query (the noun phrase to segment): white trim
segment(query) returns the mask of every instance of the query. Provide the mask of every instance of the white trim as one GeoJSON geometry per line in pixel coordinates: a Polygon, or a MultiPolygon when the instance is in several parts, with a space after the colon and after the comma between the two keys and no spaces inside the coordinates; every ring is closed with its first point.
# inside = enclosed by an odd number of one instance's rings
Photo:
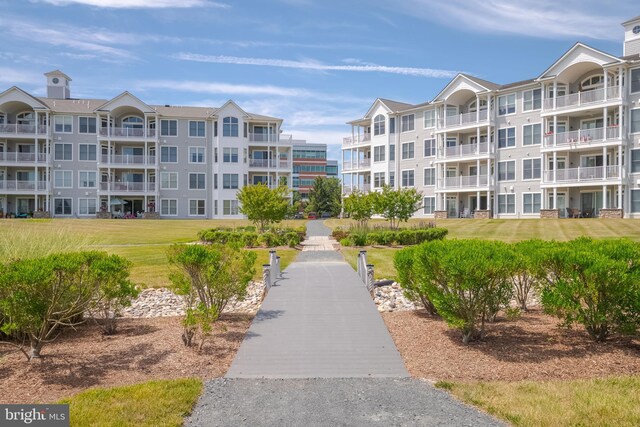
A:
{"type": "Polygon", "coordinates": [[[436,169],[435,167],[424,167],[423,170],[423,186],[426,187],[435,187],[437,182],[436,169]],[[427,174],[426,173],[427,170],[433,170],[433,184],[427,184],[425,183],[427,174]]]}
{"type": "Polygon", "coordinates": [[[191,138],[206,138],[207,136],[206,126],[207,122],[206,120],[188,120],[187,127],[187,133],[190,139],[191,138]],[[204,134],[203,136],[191,135],[191,131],[190,133],[191,128],[190,126],[192,122],[202,122],[204,125],[204,134]]]}
{"type": "Polygon", "coordinates": [[[412,114],[406,114],[400,115],[400,133],[404,133],[413,132],[415,131],[415,113],[410,113],[412,114]],[[408,117],[411,116],[413,117],[413,128],[408,130],[403,130],[403,122],[402,120],[404,117],[408,117]]]}
{"type": "MultiPolygon", "coordinates": [[[[528,157],[526,158],[522,158],[521,161],[521,181],[525,182],[538,181],[542,181],[543,165],[542,157],[528,157]],[[527,161],[532,161],[537,159],[540,160],[540,177],[536,178],[532,178],[526,179],[524,177],[525,168],[524,167],[524,162],[527,161]]],[[[532,169],[532,175],[533,173],[533,167],[532,169]]]]}
{"type": "Polygon", "coordinates": [[[517,213],[517,205],[518,199],[516,193],[498,193],[497,196],[497,208],[498,206],[497,213],[499,215],[516,215],[517,213]],[[513,204],[514,208],[514,212],[500,212],[500,196],[513,196],[514,198],[514,202],[513,204]]]}
{"type": "Polygon", "coordinates": [[[503,127],[495,129],[494,131],[496,138],[496,150],[506,150],[511,149],[518,148],[518,139],[517,126],[511,126],[507,127],[503,127]],[[514,131],[513,145],[511,146],[500,147],[500,131],[504,129],[507,133],[506,138],[506,142],[509,142],[508,131],[509,129],[513,129],[514,131]]]}
{"type": "MultiPolygon", "coordinates": [[[[179,137],[179,125],[178,127],[179,120],[175,119],[171,119],[164,118],[160,119],[159,129],[157,129],[158,135],[161,137],[173,137],[171,138],[179,137]],[[167,135],[162,134],[162,122],[164,122],[165,121],[169,122],[173,121],[176,122],[176,134],[174,135],[167,134],[167,135]]],[[[170,126],[169,124],[167,129],[168,131],[170,130],[170,126]]],[[[157,128],[158,124],[156,124],[157,128]]]]}
{"type": "Polygon", "coordinates": [[[545,135],[544,131],[543,130],[543,123],[541,122],[533,122],[535,123],[531,123],[523,124],[521,128],[522,132],[522,136],[521,143],[522,148],[531,147],[540,147],[542,146],[545,135]],[[540,140],[538,144],[534,143],[525,145],[524,136],[525,135],[524,128],[530,126],[532,127],[536,125],[540,125],[540,140]]]}
{"type": "Polygon", "coordinates": [[[162,190],[179,190],[179,173],[177,172],[170,172],[162,171],[160,172],[160,176],[159,189],[162,190]],[[176,178],[176,184],[175,188],[167,187],[163,187],[163,175],[167,175],[168,174],[175,174],[176,178]]]}
{"type": "Polygon", "coordinates": [[[77,200],[77,208],[78,206],[77,212],[78,216],[86,216],[90,217],[95,215],[99,210],[98,204],[99,206],[98,199],[95,197],[78,197],[77,200]],[[81,201],[84,200],[93,200],[95,203],[95,212],[93,213],[81,213],[80,208],[81,210],[81,201]]]}
{"type": "Polygon", "coordinates": [[[415,178],[416,172],[415,174],[415,169],[401,169],[400,172],[400,187],[398,188],[415,188],[415,178]],[[413,172],[413,185],[406,185],[408,186],[403,185],[403,172],[406,172],[404,171],[409,171],[413,172]]]}
{"type": "MultiPolygon", "coordinates": [[[[532,88],[527,90],[523,90],[521,93],[522,99],[522,113],[532,112],[539,111],[542,109],[543,99],[543,91],[542,87],[538,87],[536,88],[532,88]],[[540,90],[540,108],[525,109],[525,93],[530,92],[534,93],[533,92],[536,90],[540,90]]],[[[532,104],[533,102],[533,97],[532,99],[532,104]]]]}
{"type": "Polygon", "coordinates": [[[158,148],[160,148],[160,153],[155,154],[157,155],[159,154],[158,162],[160,163],[171,164],[175,164],[179,163],[179,153],[178,146],[168,145],[162,145],[158,148]],[[176,152],[176,160],[175,162],[169,161],[163,161],[162,158],[162,150],[165,148],[175,148],[176,152]]]}
{"type": "Polygon", "coordinates": [[[189,146],[188,149],[188,163],[191,164],[206,164],[206,147],[202,146],[189,146]],[[191,150],[193,149],[199,149],[203,150],[203,154],[202,161],[200,162],[193,162],[192,159],[192,154],[191,150]]]}
{"type": "Polygon", "coordinates": [[[633,111],[640,111],[640,108],[630,108],[629,111],[629,131],[631,135],[640,134],[640,125],[637,131],[633,132],[632,129],[632,119],[633,111]]]}
{"type": "Polygon", "coordinates": [[[540,195],[540,209],[542,209],[542,200],[543,196],[541,191],[539,192],[532,191],[529,191],[520,193],[522,195],[521,199],[522,215],[539,215],[541,211],[535,212],[525,212],[525,195],[533,195],[537,194],[540,195]]]}
{"type": "Polygon", "coordinates": [[[516,115],[518,113],[517,104],[517,93],[515,92],[511,92],[513,93],[509,93],[497,96],[495,108],[496,108],[496,113],[498,117],[504,117],[516,115]],[[500,114],[500,99],[503,98],[507,98],[511,96],[515,97],[514,98],[514,102],[513,104],[514,108],[514,112],[510,113],[500,114]]]}
{"type": "MultiPolygon", "coordinates": [[[[58,189],[67,189],[74,188],[73,185],[73,179],[74,181],[73,174],[74,170],[53,170],[53,178],[52,187],[58,189]],[[59,173],[65,173],[68,172],[72,175],[70,180],[71,184],[68,186],[57,186],[56,183],[56,174],[59,173]]],[[[21,170],[17,171],[15,173],[23,171],[21,170]]],[[[63,177],[63,182],[65,179],[63,175],[63,177]]],[[[33,170],[32,170],[28,172],[33,172],[33,170]]]]}
{"type": "Polygon", "coordinates": [[[189,172],[188,175],[188,190],[206,190],[207,184],[206,172],[189,172]],[[204,187],[202,188],[191,188],[191,175],[195,175],[204,175],[204,187]]]}
{"type": "Polygon", "coordinates": [[[411,160],[416,158],[415,151],[415,141],[416,140],[412,141],[401,142],[400,159],[401,160],[411,160]],[[406,145],[408,144],[413,144],[413,155],[412,157],[408,157],[406,158],[402,156],[404,156],[404,152],[403,148],[405,144],[406,145]]]}
{"type": "Polygon", "coordinates": [[[54,216],[72,216],[73,214],[73,208],[74,206],[72,197],[63,197],[59,196],[61,197],[54,197],[52,201],[52,211],[54,216]],[[59,200],[71,200],[70,213],[66,214],[66,213],[59,214],[55,212],[56,210],[56,201],[59,200]]]}
{"type": "Polygon", "coordinates": [[[97,171],[93,170],[78,170],[78,185],[77,189],[96,189],[98,186],[98,176],[97,171]],[[93,187],[89,186],[82,186],[81,183],[81,177],[80,177],[82,173],[94,173],[95,177],[94,181],[95,185],[93,187]]]}
{"type": "Polygon", "coordinates": [[[78,161],[81,162],[94,162],[94,163],[98,161],[98,152],[97,145],[94,143],[79,143],[78,146],[78,161]],[[81,159],[81,152],[80,147],[82,146],[92,147],[96,148],[95,154],[96,158],[92,160],[90,159],[81,159]]]}
{"type": "Polygon", "coordinates": [[[188,199],[188,204],[189,202],[187,216],[194,217],[206,217],[207,207],[206,199],[188,199]],[[193,201],[203,201],[204,203],[204,208],[203,206],[204,213],[202,214],[192,214],[191,211],[191,202],[193,201]]]}
{"type": "Polygon", "coordinates": [[[435,158],[437,155],[437,138],[427,138],[423,139],[423,158],[435,158]],[[426,145],[426,141],[433,141],[433,148],[434,154],[427,156],[425,155],[426,145]]]}
{"type": "Polygon", "coordinates": [[[53,156],[54,161],[73,161],[74,157],[73,153],[74,155],[73,143],[65,142],[56,142],[52,145],[54,145],[53,150],[54,151],[53,156]],[[60,159],[56,158],[56,146],[58,146],[59,145],[67,145],[71,146],[71,158],[69,159],[60,159]]]}
{"type": "Polygon", "coordinates": [[[161,198],[160,201],[159,211],[160,215],[165,216],[178,216],[179,212],[179,208],[178,199],[168,198],[161,198]],[[175,213],[163,213],[163,202],[166,202],[164,201],[171,202],[171,201],[175,202],[175,213]]]}
{"type": "MultiPolygon", "coordinates": [[[[78,134],[85,135],[96,135],[98,131],[98,122],[96,116],[78,116],[78,134]],[[80,119],[82,118],[92,119],[96,122],[95,123],[96,132],[81,132],[80,119]]],[[[87,128],[89,128],[88,122],[87,124],[87,128]]]]}
{"type": "Polygon", "coordinates": [[[496,182],[501,182],[499,183],[508,182],[516,182],[517,180],[517,160],[515,159],[512,159],[508,160],[498,161],[496,162],[495,171],[496,182]],[[500,180],[499,177],[499,167],[500,163],[508,163],[513,161],[514,165],[514,179],[500,180]]]}

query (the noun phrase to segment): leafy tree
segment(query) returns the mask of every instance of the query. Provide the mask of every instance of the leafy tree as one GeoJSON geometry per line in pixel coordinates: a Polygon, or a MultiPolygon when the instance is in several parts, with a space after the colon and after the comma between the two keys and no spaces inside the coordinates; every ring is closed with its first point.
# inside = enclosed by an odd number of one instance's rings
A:
{"type": "Polygon", "coordinates": [[[343,200],[344,208],[344,212],[350,216],[350,217],[358,222],[360,227],[366,227],[367,223],[371,218],[375,212],[375,206],[377,193],[366,193],[356,190],[343,200]]]}
{"type": "Polygon", "coordinates": [[[396,190],[387,185],[384,185],[381,192],[377,194],[375,206],[375,213],[379,214],[389,221],[391,228],[397,228],[400,222],[406,222],[420,207],[422,199],[422,194],[413,188],[404,188],[396,190]]]}
{"type": "Polygon", "coordinates": [[[233,245],[173,245],[168,254],[170,262],[176,269],[170,276],[177,293],[185,296],[185,318],[183,322],[183,341],[186,346],[192,346],[195,338],[200,340],[198,348],[201,349],[207,337],[211,335],[212,325],[218,318],[231,299],[241,299],[245,297],[247,286],[255,272],[254,264],[257,256],[256,252],[243,250],[233,245]]]}
{"type": "Polygon", "coordinates": [[[317,177],[314,182],[314,184],[310,191],[309,199],[309,203],[307,207],[307,212],[316,212],[320,214],[324,212],[330,212],[332,216],[336,216],[340,213],[341,207],[341,186],[339,178],[333,178],[317,177]]]}
{"type": "Polygon", "coordinates": [[[429,298],[426,288],[416,275],[416,269],[414,268],[415,250],[414,246],[397,251],[394,257],[394,266],[398,274],[399,283],[406,297],[413,301],[418,301],[422,303],[429,315],[433,315],[437,314],[437,310],[433,303],[429,298]]]}
{"type": "Polygon", "coordinates": [[[260,231],[264,231],[265,227],[270,224],[282,221],[287,215],[289,208],[289,201],[287,198],[289,190],[286,186],[281,186],[271,189],[266,185],[262,184],[245,186],[237,192],[237,197],[241,204],[240,208],[240,212],[244,214],[258,227],[260,231]]]}

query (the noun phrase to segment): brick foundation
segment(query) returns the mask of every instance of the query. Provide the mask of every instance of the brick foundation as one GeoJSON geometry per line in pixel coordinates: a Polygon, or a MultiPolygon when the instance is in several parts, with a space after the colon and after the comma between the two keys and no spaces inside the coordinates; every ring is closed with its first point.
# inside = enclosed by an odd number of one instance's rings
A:
{"type": "Polygon", "coordinates": [[[560,210],[558,209],[541,209],[540,212],[540,218],[551,219],[556,219],[560,217],[560,210]]]}
{"type": "Polygon", "coordinates": [[[143,215],[143,219],[160,219],[160,215],[159,212],[145,212],[143,215]]]}
{"type": "Polygon", "coordinates": [[[473,214],[473,218],[476,219],[489,219],[492,217],[492,213],[491,210],[475,210],[473,214]]]}
{"type": "Polygon", "coordinates": [[[599,217],[601,218],[614,219],[619,219],[623,218],[623,211],[622,209],[614,208],[608,208],[606,209],[600,209],[599,213],[599,217]]]}
{"type": "Polygon", "coordinates": [[[446,219],[448,218],[448,214],[446,210],[445,212],[444,210],[442,211],[434,211],[434,219],[446,219]]]}
{"type": "Polygon", "coordinates": [[[101,212],[96,212],[96,218],[99,219],[111,219],[111,212],[99,211],[101,212]]]}
{"type": "Polygon", "coordinates": [[[50,212],[46,211],[37,211],[33,212],[33,218],[38,219],[46,218],[50,218],[50,212]]]}

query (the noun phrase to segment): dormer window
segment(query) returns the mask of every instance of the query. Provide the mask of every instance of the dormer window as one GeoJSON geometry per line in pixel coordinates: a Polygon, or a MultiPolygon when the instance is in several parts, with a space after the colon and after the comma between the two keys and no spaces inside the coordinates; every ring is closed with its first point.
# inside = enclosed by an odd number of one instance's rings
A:
{"type": "Polygon", "coordinates": [[[385,128],[385,118],[381,113],[374,118],[374,136],[377,135],[384,135],[386,131],[385,128]]]}
{"type": "Polygon", "coordinates": [[[141,129],[143,128],[143,124],[144,122],[142,118],[134,116],[128,116],[130,117],[125,117],[122,121],[122,128],[137,129],[141,129]]]}

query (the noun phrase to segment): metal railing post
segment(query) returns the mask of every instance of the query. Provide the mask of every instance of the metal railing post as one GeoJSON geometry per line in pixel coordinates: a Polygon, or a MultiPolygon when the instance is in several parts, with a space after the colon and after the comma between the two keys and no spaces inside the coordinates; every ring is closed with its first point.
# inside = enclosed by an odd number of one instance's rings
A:
{"type": "Polygon", "coordinates": [[[374,273],[374,265],[372,264],[367,264],[366,269],[366,275],[367,279],[366,282],[367,290],[371,293],[373,293],[374,273]]]}
{"type": "Polygon", "coordinates": [[[270,264],[263,264],[263,280],[265,288],[262,297],[263,301],[271,286],[271,277],[270,264]]]}

